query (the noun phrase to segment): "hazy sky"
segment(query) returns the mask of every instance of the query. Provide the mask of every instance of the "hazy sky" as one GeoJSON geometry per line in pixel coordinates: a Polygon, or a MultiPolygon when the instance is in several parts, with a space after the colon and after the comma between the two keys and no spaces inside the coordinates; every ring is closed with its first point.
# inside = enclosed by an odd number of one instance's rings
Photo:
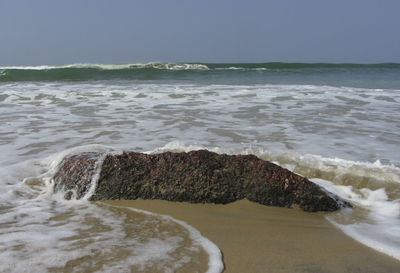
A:
{"type": "Polygon", "coordinates": [[[0,0],[0,65],[28,65],[84,63],[124,63],[158,61],[179,62],[268,62],[272,61],[293,62],[355,62],[359,63],[400,62],[400,0],[394,0],[241,0],[67,0],[0,0]]]}

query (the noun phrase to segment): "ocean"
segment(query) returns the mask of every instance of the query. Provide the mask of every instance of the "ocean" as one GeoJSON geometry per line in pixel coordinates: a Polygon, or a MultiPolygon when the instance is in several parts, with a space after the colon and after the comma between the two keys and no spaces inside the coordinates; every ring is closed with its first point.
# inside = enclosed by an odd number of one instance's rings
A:
{"type": "Polygon", "coordinates": [[[80,200],[65,200],[62,193],[53,193],[52,176],[65,155],[86,151],[119,153],[125,150],[149,153],[206,149],[219,153],[236,154],[252,154],[280,165],[306,177],[351,203],[354,208],[328,214],[326,219],[350,237],[400,261],[400,64],[334,64],[278,63],[243,64],[171,63],[135,63],[131,64],[76,64],[60,66],[18,66],[0,67],[0,204],[0,272],[184,272],[188,268],[198,268],[198,272],[219,272],[223,271],[222,256],[218,246],[203,236],[193,226],[169,216],[88,201],[89,195],[80,200]]]}

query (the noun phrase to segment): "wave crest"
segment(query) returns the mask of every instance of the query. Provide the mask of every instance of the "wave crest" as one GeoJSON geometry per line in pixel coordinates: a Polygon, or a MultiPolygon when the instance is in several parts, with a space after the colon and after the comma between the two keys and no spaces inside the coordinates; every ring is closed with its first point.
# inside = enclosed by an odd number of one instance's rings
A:
{"type": "Polygon", "coordinates": [[[153,62],[148,63],[140,63],[118,64],[101,64],[81,63],[65,65],[56,65],[52,66],[48,65],[32,66],[1,66],[0,71],[3,72],[6,70],[41,70],[64,69],[88,69],[111,70],[138,69],[152,69],[181,70],[209,70],[208,66],[204,64],[188,63],[171,63],[153,62]]]}
{"type": "MultiPolygon", "coordinates": [[[[250,76],[258,78],[264,82],[267,78],[263,76],[268,75],[289,75],[301,73],[307,75],[315,73],[329,75],[332,73],[343,73],[345,72],[370,73],[371,68],[378,73],[387,73],[389,70],[397,73],[400,68],[400,64],[345,64],[305,63],[232,63],[228,64],[218,63],[178,63],[156,62],[150,62],[148,63],[106,64],[97,64],[83,63],[64,65],[58,65],[52,66],[48,65],[32,66],[0,66],[0,82],[39,81],[77,81],[100,80],[152,80],[181,79],[182,73],[193,78],[195,78],[204,73],[215,73],[225,79],[236,78],[240,77],[241,73],[247,78],[250,76]]],[[[206,77],[203,79],[208,79],[211,77],[206,77]]]]}

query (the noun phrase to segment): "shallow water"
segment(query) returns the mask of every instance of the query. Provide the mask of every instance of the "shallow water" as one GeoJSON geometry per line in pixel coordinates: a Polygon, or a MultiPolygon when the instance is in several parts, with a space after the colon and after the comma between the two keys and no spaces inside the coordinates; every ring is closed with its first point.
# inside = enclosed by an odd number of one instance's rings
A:
{"type": "Polygon", "coordinates": [[[4,190],[0,194],[0,271],[11,272],[31,268],[32,272],[85,270],[89,268],[104,272],[138,270],[153,271],[157,268],[174,271],[178,266],[204,267],[204,256],[210,255],[216,265],[210,269],[218,273],[218,250],[202,246],[202,237],[190,236],[189,227],[162,217],[131,213],[115,208],[89,203],[84,200],[67,201],[52,193],[51,176],[60,161],[66,154],[84,151],[118,152],[124,150],[143,152],[182,151],[204,148],[220,153],[249,153],[277,163],[309,178],[353,203],[355,209],[330,215],[328,219],[350,236],[369,246],[400,260],[400,154],[398,150],[400,143],[400,70],[399,66],[371,67],[295,67],[239,66],[183,65],[171,66],[131,67],[85,68],[73,67],[73,72],[63,70],[62,78],[49,67],[31,68],[1,68],[0,99],[0,184],[4,190]],[[174,225],[180,233],[157,234],[157,225],[174,225]],[[146,255],[135,254],[138,248],[149,249],[146,255]],[[92,257],[108,257],[101,265],[92,257]],[[144,229],[148,237],[136,238],[144,229]],[[127,230],[138,231],[128,234],[127,230]]]}

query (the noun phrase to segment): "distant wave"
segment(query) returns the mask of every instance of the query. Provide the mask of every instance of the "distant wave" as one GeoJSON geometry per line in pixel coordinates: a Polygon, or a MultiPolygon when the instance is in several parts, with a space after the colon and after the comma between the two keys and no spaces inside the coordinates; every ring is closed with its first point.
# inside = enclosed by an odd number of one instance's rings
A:
{"type": "Polygon", "coordinates": [[[366,69],[383,70],[400,70],[400,63],[366,64],[350,64],[314,63],[283,63],[277,62],[261,63],[173,63],[151,62],[151,63],[109,64],[76,64],[52,66],[48,65],[32,66],[0,66],[0,82],[37,81],[76,81],[99,80],[154,80],[177,79],[182,76],[211,75],[214,73],[224,73],[228,75],[240,73],[276,74],[285,73],[309,73],[322,72],[331,73],[335,71],[360,70],[366,69]]]}
{"type": "Polygon", "coordinates": [[[171,73],[176,72],[204,71],[209,69],[206,64],[184,63],[160,63],[154,62],[152,63],[113,64],[76,64],[53,66],[46,65],[36,66],[0,66],[0,82],[36,81],[76,81],[99,80],[154,80],[167,78],[171,78],[171,73]]]}
{"type": "Polygon", "coordinates": [[[367,64],[345,63],[294,63],[272,62],[266,63],[239,63],[217,64],[206,64],[211,69],[253,69],[257,70],[270,69],[294,69],[313,68],[317,69],[328,68],[342,68],[346,69],[353,68],[393,68],[400,69],[400,63],[389,63],[367,64]]]}
{"type": "Polygon", "coordinates": [[[206,65],[202,64],[182,63],[164,63],[153,62],[149,63],[142,63],[120,64],[96,64],[84,63],[64,65],[56,65],[52,66],[48,65],[32,66],[0,66],[0,70],[44,70],[67,69],[87,69],[110,70],[114,70],[137,69],[152,69],[181,70],[205,70],[209,69],[206,65]]]}

